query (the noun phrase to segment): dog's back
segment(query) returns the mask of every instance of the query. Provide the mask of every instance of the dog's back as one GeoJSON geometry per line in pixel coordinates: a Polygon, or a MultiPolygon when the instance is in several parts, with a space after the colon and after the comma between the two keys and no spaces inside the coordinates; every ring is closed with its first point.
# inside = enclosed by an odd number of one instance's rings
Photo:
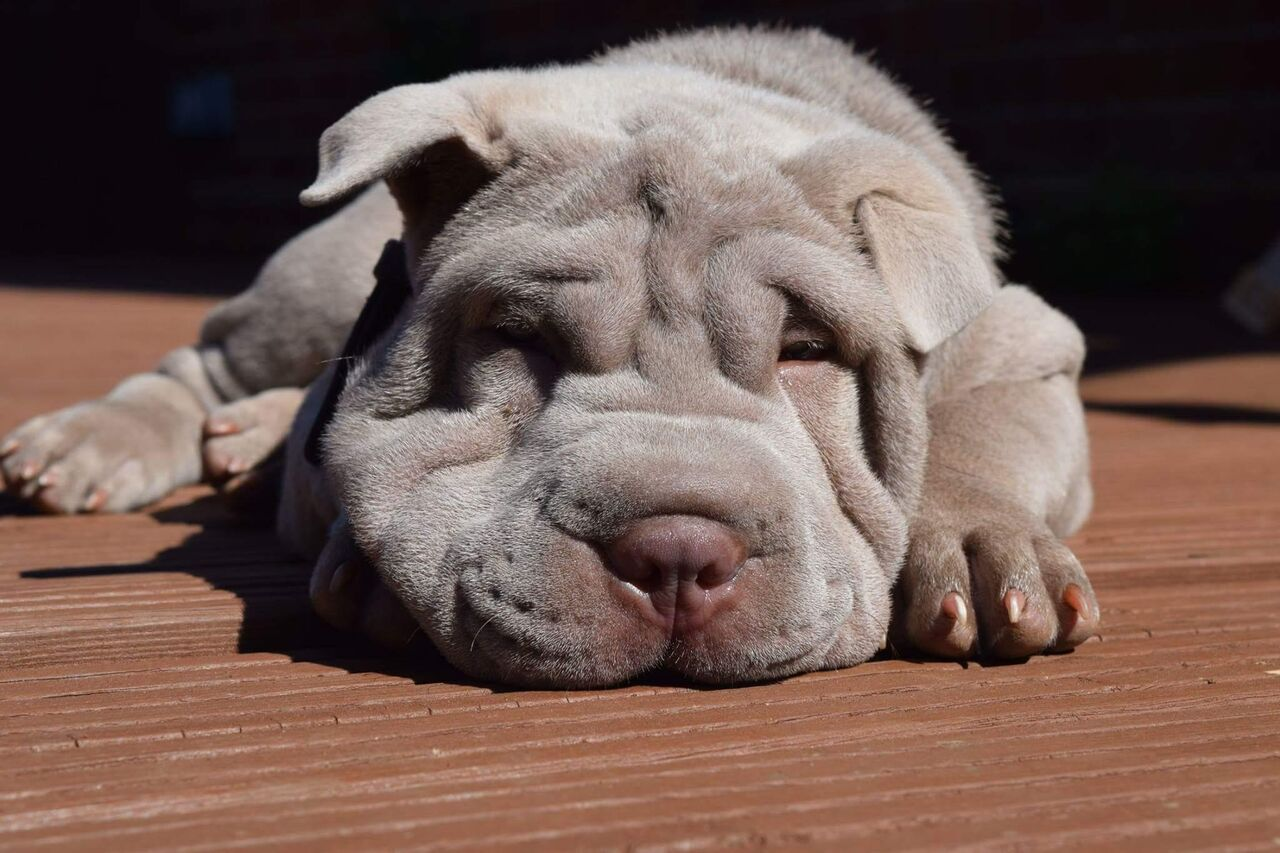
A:
{"type": "Polygon", "coordinates": [[[971,165],[952,145],[931,115],[921,108],[898,83],[847,44],[816,29],[799,30],[737,27],[698,30],[658,37],[609,50],[597,60],[601,63],[656,63],[688,68],[850,114],[873,129],[918,149],[933,165],[943,172],[964,199],[988,251],[996,252],[997,224],[989,193],[971,165]]]}

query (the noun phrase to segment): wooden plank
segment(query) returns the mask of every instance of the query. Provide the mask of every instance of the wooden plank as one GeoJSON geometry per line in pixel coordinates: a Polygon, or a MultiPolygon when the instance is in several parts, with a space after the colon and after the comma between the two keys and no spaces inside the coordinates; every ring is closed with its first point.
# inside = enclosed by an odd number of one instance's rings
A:
{"type": "MultiPolygon", "coordinates": [[[[1085,395],[1108,406],[1091,413],[1098,512],[1074,543],[1103,601],[1105,636],[1073,653],[1004,666],[887,660],[765,685],[705,691],[657,679],[607,691],[511,691],[469,682],[435,660],[397,661],[321,627],[305,606],[306,572],[262,530],[234,520],[202,489],[187,490],[147,512],[117,517],[61,519],[0,514],[0,849],[366,849],[377,847],[566,849],[816,845],[859,849],[1080,847],[1261,848],[1280,838],[1280,601],[1280,423],[1248,412],[1280,412],[1280,356],[1252,355],[1141,368],[1085,381],[1085,395]]],[[[192,336],[207,302],[190,298],[0,289],[0,432],[25,416],[93,394],[192,336]]]]}

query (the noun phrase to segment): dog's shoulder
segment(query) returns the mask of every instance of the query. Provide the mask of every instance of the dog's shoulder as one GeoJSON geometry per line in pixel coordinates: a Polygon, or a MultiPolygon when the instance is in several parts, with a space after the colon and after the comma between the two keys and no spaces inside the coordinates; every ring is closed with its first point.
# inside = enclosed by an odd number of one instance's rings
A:
{"type": "Polygon", "coordinates": [[[1085,357],[1085,339],[1074,321],[1022,285],[1009,284],[1000,288],[989,306],[963,329],[929,354],[923,370],[923,378],[928,398],[933,402],[972,388],[996,382],[1013,382],[1040,379],[1059,374],[1078,377],[1085,357]]]}

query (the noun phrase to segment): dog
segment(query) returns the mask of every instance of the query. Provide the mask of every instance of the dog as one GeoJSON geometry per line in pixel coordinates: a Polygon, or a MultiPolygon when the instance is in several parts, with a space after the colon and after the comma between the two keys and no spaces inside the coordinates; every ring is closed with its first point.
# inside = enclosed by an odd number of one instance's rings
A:
{"type": "Polygon", "coordinates": [[[1081,526],[1091,507],[1087,439],[1077,385],[1085,348],[1075,325],[1027,289],[1001,279],[997,206],[964,157],[902,88],[843,43],[816,31],[741,28],[693,31],[636,42],[577,65],[467,73],[376,94],[322,134],[318,178],[300,197],[309,206],[354,199],[276,252],[247,291],[212,310],[197,343],[168,354],[154,372],[130,377],[104,398],[30,420],[0,445],[7,489],[54,513],[131,511],[202,478],[234,493],[284,454],[277,526],[283,542],[314,561],[310,597],[327,620],[401,646],[420,629],[457,668],[480,679],[566,688],[608,686],[660,669],[703,683],[746,683],[864,662],[891,644],[946,658],[1017,658],[1074,647],[1097,632],[1101,613],[1086,573],[1061,539],[1081,526]]]}

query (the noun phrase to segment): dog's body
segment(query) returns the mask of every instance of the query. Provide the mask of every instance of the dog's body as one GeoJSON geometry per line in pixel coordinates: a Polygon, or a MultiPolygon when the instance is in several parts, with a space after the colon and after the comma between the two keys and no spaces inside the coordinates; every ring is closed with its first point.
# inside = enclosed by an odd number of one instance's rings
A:
{"type": "Polygon", "coordinates": [[[614,683],[660,665],[709,682],[749,680],[862,662],[882,647],[892,614],[894,642],[942,655],[1015,657],[1075,645],[1096,631],[1099,613],[1086,577],[1059,538],[1082,524],[1090,503],[1085,432],[1076,386],[1084,345],[1072,323],[1022,287],[998,285],[995,215],[978,181],[928,117],[882,74],[822,34],[735,30],[699,32],[635,44],[580,66],[460,75],[440,83],[398,88],[368,101],[324,135],[319,177],[303,201],[324,204],[372,183],[355,201],[278,251],[248,291],[213,310],[196,345],[170,353],[155,373],[130,378],[106,398],[28,422],[2,448],[8,486],[51,511],[129,510],[203,477],[239,485],[280,445],[293,423],[278,527],[287,543],[316,559],[312,599],[327,618],[393,640],[422,627],[451,661],[478,676],[568,686],[614,683]],[[323,440],[323,466],[302,454],[343,344],[368,296],[385,241],[402,237],[412,293],[392,324],[355,357],[323,440]]]}

